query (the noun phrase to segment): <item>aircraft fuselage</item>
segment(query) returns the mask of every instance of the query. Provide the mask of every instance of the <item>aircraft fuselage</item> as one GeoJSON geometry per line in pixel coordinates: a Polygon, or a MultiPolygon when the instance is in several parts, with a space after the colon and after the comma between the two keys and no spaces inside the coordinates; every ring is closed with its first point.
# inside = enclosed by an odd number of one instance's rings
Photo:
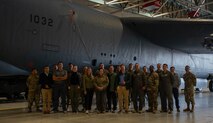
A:
{"type": "Polygon", "coordinates": [[[71,62],[80,66],[91,66],[92,64],[96,66],[100,63],[117,65],[118,64],[140,63],[142,65],[155,65],[158,63],[167,63],[169,66],[174,65],[179,73],[183,75],[185,65],[190,65],[192,69],[197,75],[199,77],[203,78],[213,71],[212,64],[213,58],[208,57],[212,55],[194,54],[189,54],[180,51],[159,46],[153,43],[141,35],[130,28],[122,22],[119,18],[100,12],[90,9],[75,3],[76,2],[69,2],[61,0],[52,0],[51,2],[44,0],[28,1],[30,0],[21,0],[17,1],[13,0],[3,0],[2,5],[0,5],[0,16],[3,17],[0,21],[0,27],[1,25],[0,34],[1,34],[0,39],[1,43],[0,48],[0,60],[7,63],[18,67],[19,68],[29,71],[31,67],[36,67],[41,68],[42,66],[47,64],[52,65],[60,61],[64,61],[65,64],[71,62]]]}

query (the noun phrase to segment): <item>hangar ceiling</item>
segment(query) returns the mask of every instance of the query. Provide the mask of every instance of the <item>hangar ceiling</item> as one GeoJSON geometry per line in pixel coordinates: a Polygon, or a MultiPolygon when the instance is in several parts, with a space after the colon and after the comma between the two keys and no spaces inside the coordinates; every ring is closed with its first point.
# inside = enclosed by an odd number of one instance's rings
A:
{"type": "Polygon", "coordinates": [[[152,18],[203,18],[212,18],[213,16],[213,0],[82,0],[83,3],[92,8],[114,15],[121,17],[138,16],[144,16],[152,18]]]}

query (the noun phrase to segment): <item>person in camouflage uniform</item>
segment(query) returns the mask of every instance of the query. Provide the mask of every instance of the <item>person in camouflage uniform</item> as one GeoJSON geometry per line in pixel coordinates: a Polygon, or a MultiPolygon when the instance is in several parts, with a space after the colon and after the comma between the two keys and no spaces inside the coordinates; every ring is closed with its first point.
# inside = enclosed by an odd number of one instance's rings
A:
{"type": "Polygon", "coordinates": [[[145,80],[145,76],[144,71],[143,73],[140,69],[140,66],[137,62],[135,65],[135,71],[133,73],[132,78],[132,82],[131,80],[132,84],[131,83],[132,90],[132,94],[133,98],[132,96],[133,101],[134,109],[133,113],[142,113],[142,108],[144,107],[145,103],[144,97],[145,93],[145,88],[146,84],[145,80]],[[139,101],[139,106],[138,104],[139,101]]]}
{"type": "Polygon", "coordinates": [[[183,76],[183,77],[185,84],[184,93],[185,97],[185,101],[187,104],[187,108],[183,110],[183,111],[187,112],[186,111],[194,112],[194,107],[195,103],[194,98],[194,86],[196,86],[196,76],[192,73],[190,72],[190,68],[187,64],[187,66],[185,66],[185,70],[186,72],[183,76]],[[190,111],[190,108],[190,102],[192,106],[190,111]]]}
{"type": "MultiPolygon", "coordinates": [[[[149,72],[147,72],[147,67],[145,66],[144,65],[142,69],[145,76],[145,84],[147,85],[148,82],[149,72]]],[[[145,100],[148,100],[147,94],[147,90],[146,88],[144,92],[145,92],[144,96],[145,95],[144,102],[145,102],[145,100]]],[[[145,104],[145,103],[144,103],[144,104],[145,104]]]]}
{"type": "Polygon", "coordinates": [[[142,68],[145,75],[145,80],[147,85],[147,80],[149,76],[149,73],[147,71],[147,67],[146,66],[142,66],[144,67],[142,68]]]}
{"type": "Polygon", "coordinates": [[[109,72],[106,68],[105,70],[105,67],[103,63],[100,63],[99,66],[98,70],[95,72],[95,75],[98,76],[99,75],[99,71],[101,68],[102,70],[103,68],[104,74],[106,77],[109,72]]]}
{"type": "Polygon", "coordinates": [[[159,77],[158,75],[154,70],[154,66],[151,65],[149,68],[150,72],[149,77],[148,75],[147,82],[148,80],[146,87],[148,96],[148,100],[149,108],[147,111],[147,112],[151,112],[155,113],[157,110],[157,103],[158,105],[157,101],[158,93],[159,77]]]}
{"type": "Polygon", "coordinates": [[[37,72],[37,69],[33,68],[35,69],[32,69],[31,74],[27,79],[26,86],[27,84],[28,90],[28,110],[29,108],[28,112],[32,112],[32,107],[34,99],[35,101],[36,110],[40,112],[41,110],[39,109],[40,93],[41,92],[40,89],[39,80],[39,76],[37,72]]]}
{"type": "MultiPolygon", "coordinates": [[[[162,66],[161,63],[158,63],[157,66],[157,70],[155,71],[158,75],[159,76],[163,71],[161,67],[162,66]]],[[[155,103],[157,103],[155,108],[156,110],[158,106],[158,102],[155,103]]],[[[158,86],[158,94],[160,89],[159,87],[161,86],[158,86]]],[[[160,81],[160,80],[159,79],[159,81],[160,81]]]]}
{"type": "Polygon", "coordinates": [[[130,79],[132,79],[132,76],[134,72],[133,69],[133,64],[131,62],[128,66],[127,74],[128,73],[130,77],[130,79]]]}
{"type": "Polygon", "coordinates": [[[95,77],[94,82],[94,86],[96,90],[96,103],[98,111],[98,113],[103,113],[105,112],[106,100],[106,93],[107,87],[109,83],[109,79],[108,78],[104,73],[104,69],[101,68],[99,71],[98,75],[95,77]]]}

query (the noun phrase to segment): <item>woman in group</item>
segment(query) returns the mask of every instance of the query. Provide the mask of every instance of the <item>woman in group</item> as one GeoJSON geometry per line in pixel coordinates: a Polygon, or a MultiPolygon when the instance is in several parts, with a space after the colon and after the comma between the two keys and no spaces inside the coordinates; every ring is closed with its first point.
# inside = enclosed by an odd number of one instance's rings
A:
{"type": "Polygon", "coordinates": [[[89,66],[88,68],[85,75],[83,77],[83,88],[85,96],[85,105],[86,113],[88,114],[91,110],[92,102],[94,91],[94,77],[92,73],[92,70],[89,66]]]}
{"type": "Polygon", "coordinates": [[[98,112],[99,113],[104,113],[106,105],[106,90],[109,83],[108,77],[104,74],[104,69],[101,68],[99,71],[99,74],[95,77],[94,84],[96,91],[96,101],[98,112]]]}

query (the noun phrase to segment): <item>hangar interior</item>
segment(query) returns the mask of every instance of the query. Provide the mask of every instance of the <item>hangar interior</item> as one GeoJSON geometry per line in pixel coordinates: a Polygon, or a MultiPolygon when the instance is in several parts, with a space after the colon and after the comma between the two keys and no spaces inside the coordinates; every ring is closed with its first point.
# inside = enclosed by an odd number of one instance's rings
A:
{"type": "MultiPolygon", "coordinates": [[[[95,111],[90,114],[88,115],[84,113],[75,114],[70,112],[66,114],[61,113],[53,113],[49,115],[45,115],[39,112],[27,113],[27,102],[21,102],[8,103],[4,104],[4,99],[0,99],[1,104],[0,105],[0,117],[1,123],[11,122],[24,123],[22,122],[29,123],[38,123],[46,122],[44,123],[52,122],[50,123],[58,122],[62,123],[73,122],[77,123],[88,122],[94,122],[92,123],[101,122],[109,122],[116,123],[121,122],[125,123],[134,122],[147,122],[151,123],[160,122],[164,123],[166,122],[170,123],[173,122],[177,123],[182,122],[193,122],[191,123],[200,122],[204,122],[208,123],[213,122],[213,118],[211,114],[211,110],[213,105],[212,99],[213,93],[205,93],[208,86],[207,79],[203,80],[198,80],[198,86],[201,87],[203,93],[197,92],[195,96],[196,100],[195,111],[194,113],[184,112],[182,111],[186,106],[183,93],[180,94],[181,110],[179,113],[175,110],[173,114],[161,113],[159,111],[155,114],[148,113],[136,114],[130,112],[129,114],[122,113],[120,114],[116,113],[116,114],[109,113],[101,114],[97,114],[95,111]]],[[[136,17],[159,18],[173,18],[204,19],[211,19],[213,16],[213,0],[81,0],[77,1],[85,5],[96,10],[120,17],[136,17]]],[[[183,88],[184,85],[183,80],[180,88],[183,88]]],[[[148,108],[147,105],[148,105],[146,100],[146,106],[144,110],[148,108]]],[[[133,109],[132,104],[130,104],[131,109],[133,109]]],[[[93,109],[95,110],[95,103],[93,109]]],[[[161,101],[158,99],[159,103],[161,101]]]]}

